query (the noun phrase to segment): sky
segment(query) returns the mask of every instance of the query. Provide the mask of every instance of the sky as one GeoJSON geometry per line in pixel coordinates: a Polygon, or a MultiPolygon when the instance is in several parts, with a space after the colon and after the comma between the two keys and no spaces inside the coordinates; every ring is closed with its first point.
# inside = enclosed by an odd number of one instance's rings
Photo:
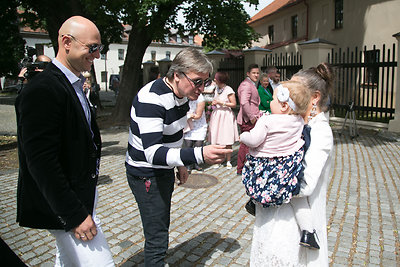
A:
{"type": "Polygon", "coordinates": [[[265,7],[275,0],[259,0],[259,4],[256,8],[255,6],[249,7],[250,6],[246,3],[245,2],[244,7],[246,11],[250,16],[251,17],[258,13],[260,11],[265,7]]]}

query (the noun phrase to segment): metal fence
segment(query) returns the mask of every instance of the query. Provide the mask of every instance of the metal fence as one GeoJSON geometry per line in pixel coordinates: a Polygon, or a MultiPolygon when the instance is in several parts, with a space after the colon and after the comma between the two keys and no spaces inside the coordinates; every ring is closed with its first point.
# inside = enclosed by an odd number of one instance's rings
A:
{"type": "Polygon", "coordinates": [[[242,57],[232,57],[230,58],[225,58],[220,62],[219,66],[218,71],[222,71],[227,72],[229,76],[229,81],[226,83],[230,86],[237,92],[237,89],[242,81],[243,81],[245,77],[244,68],[244,58],[242,57]]]}
{"type": "Polygon", "coordinates": [[[334,68],[336,77],[332,102],[332,108],[335,112],[335,116],[344,117],[348,108],[350,103],[354,103],[354,108],[357,119],[362,120],[386,122],[394,118],[395,84],[397,63],[395,60],[395,43],[391,49],[383,45],[381,50],[375,46],[371,49],[364,47],[363,51],[356,48],[352,52],[348,47],[344,52],[342,49],[332,50],[328,57],[328,61],[334,68]]]}
{"type": "Polygon", "coordinates": [[[281,74],[281,79],[282,81],[290,79],[297,72],[302,69],[302,58],[298,51],[297,53],[290,53],[271,54],[267,55],[263,60],[263,65],[260,69],[264,72],[266,71],[267,67],[271,66],[275,66],[281,74]]]}

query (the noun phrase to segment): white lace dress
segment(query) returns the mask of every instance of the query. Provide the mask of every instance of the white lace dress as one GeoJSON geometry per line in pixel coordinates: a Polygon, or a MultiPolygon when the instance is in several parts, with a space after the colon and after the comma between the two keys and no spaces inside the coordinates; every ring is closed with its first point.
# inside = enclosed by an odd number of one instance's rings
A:
{"type": "Polygon", "coordinates": [[[311,139],[311,144],[304,158],[305,169],[304,176],[305,183],[302,185],[301,194],[308,199],[313,217],[313,221],[319,240],[320,250],[312,250],[299,246],[300,232],[291,205],[285,204],[278,207],[263,208],[260,204],[256,206],[256,217],[254,227],[251,253],[250,266],[256,267],[269,266],[277,267],[300,266],[308,266],[323,267],[329,265],[326,223],[326,193],[330,170],[333,146],[333,135],[327,119],[324,113],[320,113],[309,122],[311,139]]]}

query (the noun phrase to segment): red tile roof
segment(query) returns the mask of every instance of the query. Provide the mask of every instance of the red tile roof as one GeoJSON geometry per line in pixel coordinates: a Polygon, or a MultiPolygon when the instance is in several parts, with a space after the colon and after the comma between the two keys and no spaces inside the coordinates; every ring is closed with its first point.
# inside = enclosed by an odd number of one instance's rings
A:
{"type": "Polygon", "coordinates": [[[255,22],[263,18],[272,14],[285,7],[296,3],[299,2],[304,1],[302,0],[276,0],[274,1],[259,12],[250,19],[247,23],[250,24],[255,22]]]}

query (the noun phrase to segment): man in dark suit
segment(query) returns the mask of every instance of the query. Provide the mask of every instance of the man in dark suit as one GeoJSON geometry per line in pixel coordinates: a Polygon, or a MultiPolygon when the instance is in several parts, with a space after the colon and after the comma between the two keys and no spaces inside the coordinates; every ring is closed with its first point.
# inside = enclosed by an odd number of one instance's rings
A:
{"type": "Polygon", "coordinates": [[[58,41],[59,49],[57,55],[44,71],[34,77],[20,93],[15,104],[17,117],[19,161],[20,165],[17,198],[17,220],[21,226],[43,229],[47,229],[55,236],[57,244],[56,266],[114,266],[111,254],[95,213],[97,194],[96,186],[98,177],[101,145],[100,133],[94,117],[82,89],[85,79],[81,72],[90,70],[93,60],[100,57],[100,52],[102,48],[100,34],[95,24],[86,18],[75,16],[65,21],[59,31],[58,41]]]}
{"type": "MultiPolygon", "coordinates": [[[[258,81],[259,75],[259,68],[257,64],[250,64],[248,68],[247,74],[247,78],[239,85],[238,90],[238,95],[240,106],[237,118],[237,122],[240,127],[241,132],[250,131],[254,126],[258,118],[259,114],[259,110],[260,98],[257,89],[256,85],[258,81]]],[[[237,174],[241,174],[243,166],[245,161],[245,157],[249,150],[247,146],[241,143],[239,149],[237,159],[237,174]]]]}

